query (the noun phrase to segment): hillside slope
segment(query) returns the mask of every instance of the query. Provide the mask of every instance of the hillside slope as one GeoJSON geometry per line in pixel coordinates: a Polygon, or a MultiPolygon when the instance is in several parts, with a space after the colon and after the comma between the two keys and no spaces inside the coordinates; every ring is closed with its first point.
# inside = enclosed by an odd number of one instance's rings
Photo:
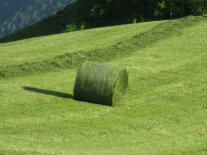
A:
{"type": "Polygon", "coordinates": [[[49,16],[62,9],[66,6],[71,2],[73,1],[69,0],[57,0],[59,1],[53,0],[14,0],[1,0],[0,3],[0,37],[2,37],[6,35],[8,35],[16,31],[24,28],[42,20],[43,19],[48,17],[49,16]]]}
{"type": "MultiPolygon", "coordinates": [[[[161,0],[157,1],[151,0],[132,0],[134,1],[124,0],[120,1],[116,0],[74,0],[74,2],[67,6],[62,10],[51,16],[37,23],[22,30],[16,32],[10,35],[0,39],[0,42],[6,42],[29,38],[54,34],[83,29],[95,28],[99,27],[116,25],[121,24],[134,23],[147,21],[169,19],[174,19],[179,18],[190,15],[201,15],[207,12],[207,0],[199,0],[171,1],[161,0]]],[[[45,0],[47,3],[45,5],[49,4],[51,1],[57,5],[56,3],[59,3],[59,1],[49,0],[45,0]]],[[[39,14],[35,17],[41,17],[42,13],[39,14]]],[[[40,5],[43,1],[38,1],[40,5]]],[[[47,10],[43,7],[43,12],[47,10]]]]}
{"type": "Polygon", "coordinates": [[[20,41],[0,44],[0,64],[1,68],[0,87],[0,154],[98,154],[206,154],[207,124],[207,108],[206,104],[207,84],[207,46],[206,29],[207,21],[206,17],[191,17],[169,21],[151,22],[102,28],[29,39],[20,41]],[[108,64],[121,66],[127,68],[129,75],[129,88],[124,101],[119,106],[113,107],[92,104],[85,102],[80,102],[73,99],[73,87],[78,65],[86,60],[97,60],[108,64]]]}

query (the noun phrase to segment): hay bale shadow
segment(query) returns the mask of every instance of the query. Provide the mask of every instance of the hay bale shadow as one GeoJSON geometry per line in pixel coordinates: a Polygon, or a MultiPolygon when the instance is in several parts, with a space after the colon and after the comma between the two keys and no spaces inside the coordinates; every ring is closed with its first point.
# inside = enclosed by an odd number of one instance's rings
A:
{"type": "Polygon", "coordinates": [[[25,86],[21,88],[23,88],[23,89],[28,91],[42,94],[54,96],[64,98],[68,98],[73,99],[74,98],[73,95],[65,93],[54,91],[42,89],[36,88],[25,86]]]}

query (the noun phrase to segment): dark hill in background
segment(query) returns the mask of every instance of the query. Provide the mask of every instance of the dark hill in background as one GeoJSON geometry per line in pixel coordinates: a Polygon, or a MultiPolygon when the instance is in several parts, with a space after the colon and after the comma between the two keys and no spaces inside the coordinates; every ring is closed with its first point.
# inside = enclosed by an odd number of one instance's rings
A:
{"type": "Polygon", "coordinates": [[[72,1],[73,0],[0,0],[0,37],[3,36],[7,35],[13,32],[21,29],[26,27],[27,26],[35,23],[38,22],[44,18],[55,13],[58,10],[62,9],[72,1]]]}
{"type": "Polygon", "coordinates": [[[156,1],[152,0],[93,0],[76,0],[76,1],[50,17],[23,30],[15,33],[0,40],[0,42],[5,42],[28,38],[33,37],[39,36],[59,33],[67,31],[71,31],[88,28],[92,28],[96,27],[113,25],[130,23],[135,22],[140,22],[152,20],[171,19],[177,18],[189,15],[199,15],[207,12],[207,0],[160,0],[156,1]]]}

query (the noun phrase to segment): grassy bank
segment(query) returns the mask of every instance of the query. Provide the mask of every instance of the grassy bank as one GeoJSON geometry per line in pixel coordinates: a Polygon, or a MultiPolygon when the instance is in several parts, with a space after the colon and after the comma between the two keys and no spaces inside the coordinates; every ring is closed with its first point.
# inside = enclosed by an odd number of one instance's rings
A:
{"type": "Polygon", "coordinates": [[[207,84],[207,47],[206,30],[207,20],[203,17],[190,17],[173,21],[167,21],[127,25],[96,29],[30,39],[21,41],[0,44],[0,64],[6,73],[0,80],[0,154],[68,154],[197,154],[205,154],[207,146],[207,108],[206,104],[207,84]],[[73,88],[78,65],[81,61],[71,67],[66,61],[58,67],[51,66],[51,61],[65,55],[64,59],[68,60],[72,56],[67,53],[77,53],[90,59],[101,61],[107,64],[121,66],[127,69],[129,74],[129,88],[124,101],[121,105],[114,107],[98,105],[73,100],[73,88]],[[15,70],[15,66],[33,63],[41,66],[44,61],[49,63],[41,68],[34,71],[30,68],[25,71],[15,70]],[[107,49],[113,51],[111,56],[103,54],[107,49]],[[91,54],[96,51],[95,55],[91,54]]]}

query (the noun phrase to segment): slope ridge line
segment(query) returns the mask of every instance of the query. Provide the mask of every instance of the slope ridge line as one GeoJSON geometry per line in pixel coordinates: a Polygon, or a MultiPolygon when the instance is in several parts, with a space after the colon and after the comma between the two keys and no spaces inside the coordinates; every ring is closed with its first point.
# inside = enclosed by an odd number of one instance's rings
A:
{"type": "Polygon", "coordinates": [[[125,40],[116,44],[102,49],[98,49],[86,51],[79,51],[71,53],[69,52],[62,55],[57,56],[49,60],[45,60],[38,62],[25,63],[20,65],[13,65],[0,68],[0,78],[7,78],[19,76],[24,75],[29,75],[38,72],[54,71],[59,69],[72,68],[76,67],[86,60],[107,61],[125,56],[130,56],[135,50],[138,51],[157,42],[170,37],[177,35],[181,35],[183,29],[192,26],[196,25],[200,22],[207,19],[201,16],[199,17],[190,16],[184,18],[163,22],[155,26],[154,27],[143,32],[135,35],[131,38],[125,40]]]}

